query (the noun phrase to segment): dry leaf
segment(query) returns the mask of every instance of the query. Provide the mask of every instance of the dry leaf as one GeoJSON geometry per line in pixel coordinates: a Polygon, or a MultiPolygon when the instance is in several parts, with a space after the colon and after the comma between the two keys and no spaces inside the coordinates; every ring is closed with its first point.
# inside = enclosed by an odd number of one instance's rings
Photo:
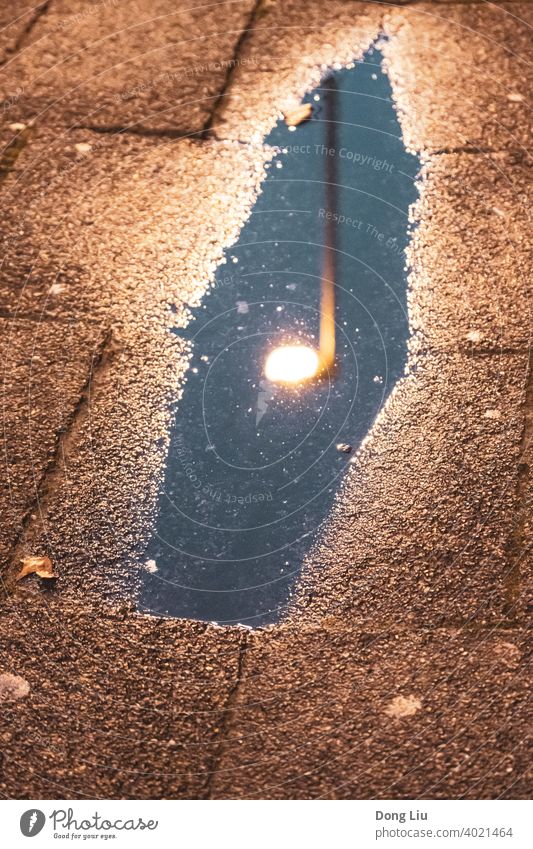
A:
{"type": "Polygon", "coordinates": [[[312,105],[308,102],[297,107],[289,112],[284,114],[285,121],[288,126],[296,126],[310,118],[312,114],[312,105]]]}
{"type": "Polygon", "coordinates": [[[408,695],[407,697],[399,696],[393,699],[385,709],[385,711],[389,716],[398,718],[411,716],[415,714],[422,706],[420,699],[413,695],[408,695]]]}
{"type": "Polygon", "coordinates": [[[21,560],[22,568],[16,579],[19,580],[29,574],[37,574],[40,578],[49,579],[57,578],[59,576],[54,572],[51,560],[46,556],[29,556],[21,560]]]}

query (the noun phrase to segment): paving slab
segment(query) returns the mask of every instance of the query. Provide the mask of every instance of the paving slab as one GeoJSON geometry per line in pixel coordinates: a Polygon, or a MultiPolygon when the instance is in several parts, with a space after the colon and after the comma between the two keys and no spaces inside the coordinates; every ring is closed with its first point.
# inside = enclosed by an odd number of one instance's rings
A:
{"type": "MultiPolygon", "coordinates": [[[[22,45],[24,37],[45,10],[46,2],[33,3],[29,0],[10,0],[9,4],[5,4],[0,10],[0,66],[7,62],[10,58],[22,45]]],[[[12,104],[8,99],[1,104],[4,115],[9,111],[12,104]]]]}
{"type": "Polygon", "coordinates": [[[254,0],[226,0],[222,6],[197,0],[169,7],[167,0],[136,0],[134,5],[123,0],[105,0],[92,4],[79,0],[53,0],[25,39],[23,48],[4,65],[0,82],[1,99],[14,99],[9,114],[11,121],[35,120],[54,126],[86,125],[104,127],[126,126],[144,130],[171,130],[183,136],[200,132],[207,122],[231,66],[236,45],[247,26],[254,0]]]}
{"type": "Polygon", "coordinates": [[[532,82],[531,45],[532,7],[529,3],[491,4],[416,4],[390,10],[385,17],[384,25],[388,40],[384,41],[383,48],[396,100],[405,141],[408,147],[418,150],[477,149],[527,149],[531,135],[531,112],[528,100],[532,82]]]}
{"type": "Polygon", "coordinates": [[[295,107],[305,92],[317,85],[327,68],[358,60],[375,40],[383,50],[400,113],[406,145],[415,150],[438,150],[468,146],[521,148],[528,145],[530,133],[530,115],[527,99],[530,62],[531,7],[524,3],[496,4],[410,4],[394,9],[394,4],[332,3],[324,10],[320,3],[305,4],[265,3],[252,32],[243,45],[241,54],[251,61],[234,70],[231,88],[220,103],[213,125],[217,135],[246,140],[261,139],[283,112],[295,107]],[[491,67],[498,70],[487,80],[491,67]],[[383,31],[388,38],[378,38],[383,31]]]}
{"type": "Polygon", "coordinates": [[[514,547],[514,516],[518,506],[518,465],[521,457],[524,405],[528,371],[528,352],[487,356],[472,354],[431,355],[418,359],[411,374],[396,386],[344,480],[330,517],[295,590],[293,622],[330,616],[366,628],[373,623],[385,628],[388,622],[416,627],[470,621],[482,624],[516,618],[522,609],[513,578],[523,552],[514,547]]]}
{"type": "Polygon", "coordinates": [[[317,0],[302,5],[298,0],[283,2],[275,1],[262,3],[253,29],[242,45],[241,54],[246,61],[234,69],[230,87],[219,103],[213,123],[213,131],[219,137],[238,139],[245,141],[261,141],[284,111],[289,111],[298,105],[303,95],[319,83],[326,69],[337,63],[346,64],[360,58],[379,34],[383,12],[382,4],[333,2],[325,5],[317,0]]]}
{"type": "MultiPolygon", "coordinates": [[[[531,396],[519,267],[525,247],[522,183],[528,172],[507,136],[522,133],[521,102],[475,84],[471,62],[497,68],[507,94],[523,76],[520,58],[507,59],[509,9],[441,5],[425,41],[411,7],[390,13],[390,64],[409,142],[427,153],[453,138],[462,100],[469,100],[483,144],[514,149],[506,159],[444,155],[430,158],[413,258],[410,309],[418,333],[408,370],[351,468],[319,545],[311,553],[287,624],[246,636],[241,631],[140,615],[133,609],[136,579],[154,517],[173,404],[181,390],[189,353],[172,332],[204,297],[216,266],[249,213],[269,154],[257,144],[176,141],[172,136],[210,124],[210,109],[176,105],[175,90],[139,84],[163,44],[179,53],[180,38],[211,33],[211,18],[198,8],[171,32],[143,2],[139,20],[122,23],[126,6],[111,2],[92,7],[89,21],[69,3],[69,18],[58,26],[61,3],[53,3],[28,34],[30,47],[8,66],[11,90],[42,55],[43,83],[31,78],[27,102],[5,119],[25,122],[46,108],[34,127],[4,129],[9,154],[0,165],[5,226],[0,314],[7,329],[15,328],[15,354],[6,363],[10,455],[20,468],[21,489],[9,517],[7,578],[13,581],[20,553],[51,554],[60,577],[51,584],[29,575],[0,607],[1,794],[20,798],[383,797],[528,797],[524,632],[530,564],[525,563],[530,483],[528,454],[531,396]],[[420,102],[402,95],[402,65],[411,55],[403,24],[417,37],[422,79],[437,44],[443,56],[457,57],[462,30],[455,22],[468,14],[479,33],[467,43],[471,61],[453,79],[447,63],[436,94],[434,61],[420,102]],[[103,38],[126,57],[132,74],[108,67],[96,83],[97,45],[103,38]],[[106,132],[117,117],[169,138],[106,132]],[[494,184],[510,238],[494,227],[488,193],[494,184]],[[451,219],[461,180],[468,188],[468,219],[451,219]],[[46,46],[44,25],[75,85],[50,68],[57,55],[46,46]],[[102,133],[67,127],[100,112],[102,133]],[[483,250],[502,281],[496,291],[480,260],[483,250]],[[492,92],[505,132],[489,117],[492,92]],[[489,31],[501,46],[481,52],[489,31]],[[463,274],[463,300],[453,296],[463,274]],[[156,53],[143,55],[148,35],[156,53]],[[159,121],[169,102],[177,111],[159,121]],[[42,340],[34,364],[28,354],[42,340]]],[[[360,56],[380,30],[385,4],[336,3],[324,8],[294,3],[264,3],[255,10],[251,35],[236,27],[239,64],[207,69],[206,103],[222,92],[213,126],[215,135],[255,141],[331,64],[360,56]]],[[[522,24],[515,29],[518,53],[524,44],[522,24]]]]}
{"type": "MultiPolygon", "coordinates": [[[[31,328],[77,324],[108,328],[100,367],[83,378],[89,383],[47,490],[51,493],[26,530],[6,569],[12,577],[23,553],[49,552],[62,576],[56,590],[85,594],[101,579],[107,587],[114,575],[133,591],[132,557],[138,561],[153,524],[168,439],[168,425],[190,356],[187,344],[172,330],[185,324],[190,307],[198,303],[209,287],[216,266],[223,258],[223,248],[234,241],[254,199],[270,152],[233,143],[194,143],[124,135],[104,137],[84,131],[59,135],[38,129],[2,188],[6,213],[3,312],[8,317],[32,316],[31,328]]],[[[31,472],[32,462],[22,446],[16,418],[9,437],[31,472]]],[[[43,371],[52,366],[57,352],[41,350],[43,371]]],[[[33,390],[45,399],[48,389],[37,382],[33,390]]]]}
{"type": "Polygon", "coordinates": [[[113,307],[117,320],[137,315],[139,303],[144,304],[143,313],[160,309],[168,326],[170,305],[177,313],[173,323],[186,319],[188,305],[198,303],[208,286],[216,264],[223,259],[223,246],[233,242],[248,214],[265,171],[263,165],[273,152],[227,143],[212,145],[124,134],[101,134],[85,130],[58,132],[37,126],[29,131],[28,141],[9,172],[2,189],[5,220],[2,246],[4,282],[0,305],[10,317],[31,312],[52,319],[89,313],[93,319],[113,307]],[[151,274],[135,269],[134,254],[147,263],[151,274]],[[193,236],[209,253],[190,250],[193,236]],[[133,308],[132,296],[138,300],[133,308]]]}
{"type": "Polygon", "coordinates": [[[0,614],[0,739],[3,745],[0,760],[0,794],[13,798],[200,798],[206,794],[213,763],[217,763],[226,703],[238,677],[241,635],[237,629],[216,629],[205,624],[136,616],[129,605],[113,610],[104,606],[64,606],[46,594],[31,605],[21,598],[16,604],[3,605],[0,614]],[[17,688],[7,688],[5,675],[16,677],[17,688]]]}
{"type": "Polygon", "coordinates": [[[526,633],[470,632],[446,628],[409,634],[371,629],[360,633],[347,621],[339,627],[281,628],[274,632],[253,635],[249,640],[241,668],[241,682],[229,714],[227,738],[211,784],[212,798],[354,799],[451,798],[520,798],[527,794],[530,765],[527,740],[530,710],[525,683],[529,668],[526,633]]]}
{"type": "Polygon", "coordinates": [[[432,156],[423,169],[420,183],[421,199],[410,214],[415,223],[408,251],[408,261],[410,265],[409,317],[412,334],[410,350],[467,348],[468,350],[517,347],[528,348],[531,336],[533,300],[533,280],[530,272],[532,255],[530,201],[532,176],[530,164],[507,153],[493,154],[474,156],[465,154],[432,156]]]}
{"type": "Polygon", "coordinates": [[[518,491],[522,504],[522,508],[515,517],[515,543],[518,550],[523,551],[522,564],[516,576],[517,584],[521,599],[521,603],[525,616],[530,616],[533,612],[533,560],[532,551],[533,529],[533,476],[531,472],[533,465],[533,381],[530,362],[530,374],[524,408],[524,422],[518,471],[518,491]]]}
{"type": "Polygon", "coordinates": [[[94,323],[68,322],[41,322],[37,316],[32,319],[19,320],[0,318],[0,353],[2,365],[1,400],[3,474],[0,495],[0,509],[3,518],[0,528],[0,562],[4,565],[11,558],[13,546],[33,512],[39,513],[39,495],[47,470],[55,464],[60,435],[69,427],[83,393],[92,365],[98,358],[106,329],[94,323]]]}

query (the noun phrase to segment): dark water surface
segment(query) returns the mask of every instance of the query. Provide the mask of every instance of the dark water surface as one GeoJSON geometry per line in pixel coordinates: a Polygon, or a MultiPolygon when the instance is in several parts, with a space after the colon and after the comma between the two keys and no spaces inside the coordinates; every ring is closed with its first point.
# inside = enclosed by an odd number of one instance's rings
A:
{"type": "Polygon", "coordinates": [[[292,131],[281,121],[265,142],[286,149],[269,165],[268,177],[247,224],[217,272],[215,283],[187,328],[175,331],[192,342],[193,354],[183,394],[177,406],[156,533],[145,556],[152,571],[143,580],[141,608],[167,615],[257,626],[278,620],[305,556],[330,507],[344,470],[405,367],[407,337],[405,248],[408,238],[408,207],[416,198],[415,179],[420,161],[405,150],[380,52],[372,49],[356,66],[335,72],[336,96],[335,151],[327,145],[328,87],[321,86],[304,98],[313,104],[313,118],[292,131]],[[270,384],[263,376],[265,357],[274,346],[296,340],[317,347],[320,286],[326,220],[335,221],[338,369],[325,380],[287,388],[270,384]],[[333,204],[324,187],[329,157],[334,157],[338,187],[333,204]],[[339,442],[352,446],[352,455],[337,450],[339,442]]]}

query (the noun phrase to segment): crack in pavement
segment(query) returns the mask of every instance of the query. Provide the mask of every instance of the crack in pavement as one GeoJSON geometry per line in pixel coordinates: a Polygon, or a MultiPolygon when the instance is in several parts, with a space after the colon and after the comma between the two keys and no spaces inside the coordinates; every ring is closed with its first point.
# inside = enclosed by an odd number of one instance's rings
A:
{"type": "Polygon", "coordinates": [[[19,131],[16,136],[7,143],[0,155],[0,186],[6,181],[9,175],[13,172],[15,164],[19,156],[28,143],[31,133],[31,127],[26,126],[23,130],[19,131]]]}
{"type": "Polygon", "coordinates": [[[234,709],[238,701],[241,687],[245,679],[244,668],[244,663],[245,657],[248,647],[248,633],[244,633],[239,644],[239,651],[236,682],[229,692],[223,713],[220,730],[219,743],[209,768],[204,792],[200,798],[209,799],[213,798],[214,787],[218,770],[225,754],[227,741],[234,709]]]}
{"type": "Polygon", "coordinates": [[[204,141],[209,138],[216,118],[221,105],[232,83],[234,72],[238,64],[238,59],[244,45],[254,28],[255,24],[260,8],[263,4],[264,0],[255,0],[247,21],[239,37],[236,41],[232,57],[228,64],[224,81],[208,118],[201,133],[201,137],[204,141]]]}
{"type": "Polygon", "coordinates": [[[39,480],[35,482],[36,495],[25,511],[21,523],[21,528],[11,547],[3,558],[3,572],[0,576],[4,597],[14,592],[20,559],[26,554],[26,538],[31,535],[34,528],[45,526],[49,496],[57,489],[57,484],[63,476],[69,451],[90,409],[91,399],[108,364],[112,350],[112,332],[109,328],[102,336],[93,353],[86,381],[82,387],[77,401],[63,425],[58,431],[55,448],[51,459],[41,472],[39,480]]]}
{"type": "Polygon", "coordinates": [[[103,135],[133,135],[139,137],[170,139],[179,141],[189,139],[202,144],[206,142],[214,142],[233,143],[248,147],[252,146],[250,141],[226,137],[221,137],[217,135],[215,130],[211,130],[206,138],[203,130],[195,130],[170,128],[162,129],[138,128],[134,125],[106,125],[76,124],[68,128],[67,133],[76,130],[83,130],[103,135]]]}
{"type": "Polygon", "coordinates": [[[49,10],[53,0],[44,0],[44,2],[38,4],[33,15],[23,29],[16,40],[13,48],[8,51],[8,55],[2,60],[0,62],[0,68],[6,64],[22,49],[27,38],[39,21],[49,10]]]}
{"type": "MultiPolygon", "coordinates": [[[[510,3],[523,4],[524,0],[430,0],[433,5],[449,6],[472,6],[476,5],[483,6],[496,6],[500,5],[504,6],[510,3]]],[[[377,4],[392,8],[401,9],[401,8],[419,5],[426,7],[428,0],[399,0],[388,2],[385,0],[374,0],[377,4]]]]}
{"type": "Polygon", "coordinates": [[[519,448],[518,469],[515,493],[516,504],[515,521],[508,547],[508,554],[512,563],[504,578],[505,594],[505,613],[513,622],[516,618],[518,605],[520,600],[522,569],[522,560],[526,558],[531,549],[527,539],[528,504],[530,500],[530,457],[533,433],[533,380],[532,357],[530,352],[525,388],[523,429],[519,448]]]}
{"type": "Polygon", "coordinates": [[[488,146],[482,146],[468,145],[441,148],[426,151],[427,155],[432,156],[460,154],[479,155],[492,154],[506,154],[510,156],[514,155],[524,159],[528,157],[528,153],[526,149],[516,148],[495,148],[488,146]]]}
{"type": "MultiPolygon", "coordinates": [[[[68,327],[75,326],[79,321],[79,317],[75,316],[66,317],[49,313],[44,310],[40,313],[24,312],[18,312],[14,313],[7,309],[0,307],[0,318],[6,321],[19,322],[33,322],[38,324],[51,322],[52,324],[64,325],[68,327]]],[[[101,324],[87,316],[84,320],[84,326],[98,326],[101,324]]]]}
{"type": "Polygon", "coordinates": [[[144,137],[180,139],[193,138],[202,134],[202,130],[193,130],[176,128],[160,129],[154,129],[138,127],[134,124],[130,125],[105,125],[75,124],[67,131],[80,130],[84,130],[102,134],[109,134],[113,135],[128,134],[144,137]]]}
{"type": "MultiPolygon", "coordinates": [[[[451,344],[440,347],[434,346],[419,347],[415,345],[412,350],[413,357],[421,358],[425,356],[452,355],[463,355],[475,359],[505,355],[515,356],[529,354],[530,348],[528,340],[524,340],[522,344],[518,343],[515,345],[478,345],[474,342],[468,343],[458,342],[455,346],[451,344]]],[[[417,360],[416,365],[420,365],[417,360]]]]}

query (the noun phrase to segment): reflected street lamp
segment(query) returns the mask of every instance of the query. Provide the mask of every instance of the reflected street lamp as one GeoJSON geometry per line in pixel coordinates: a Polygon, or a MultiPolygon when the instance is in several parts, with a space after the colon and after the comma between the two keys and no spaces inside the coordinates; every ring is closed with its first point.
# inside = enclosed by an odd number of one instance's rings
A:
{"type": "Polygon", "coordinates": [[[335,284],[336,274],[335,215],[337,195],[336,98],[336,82],[332,75],[324,83],[325,95],[324,99],[326,160],[325,169],[325,203],[326,213],[324,227],[324,249],[322,265],[319,334],[319,342],[318,351],[311,347],[302,345],[291,345],[281,346],[270,352],[265,365],[265,377],[272,382],[288,384],[297,384],[332,373],[335,365],[335,284]]]}

